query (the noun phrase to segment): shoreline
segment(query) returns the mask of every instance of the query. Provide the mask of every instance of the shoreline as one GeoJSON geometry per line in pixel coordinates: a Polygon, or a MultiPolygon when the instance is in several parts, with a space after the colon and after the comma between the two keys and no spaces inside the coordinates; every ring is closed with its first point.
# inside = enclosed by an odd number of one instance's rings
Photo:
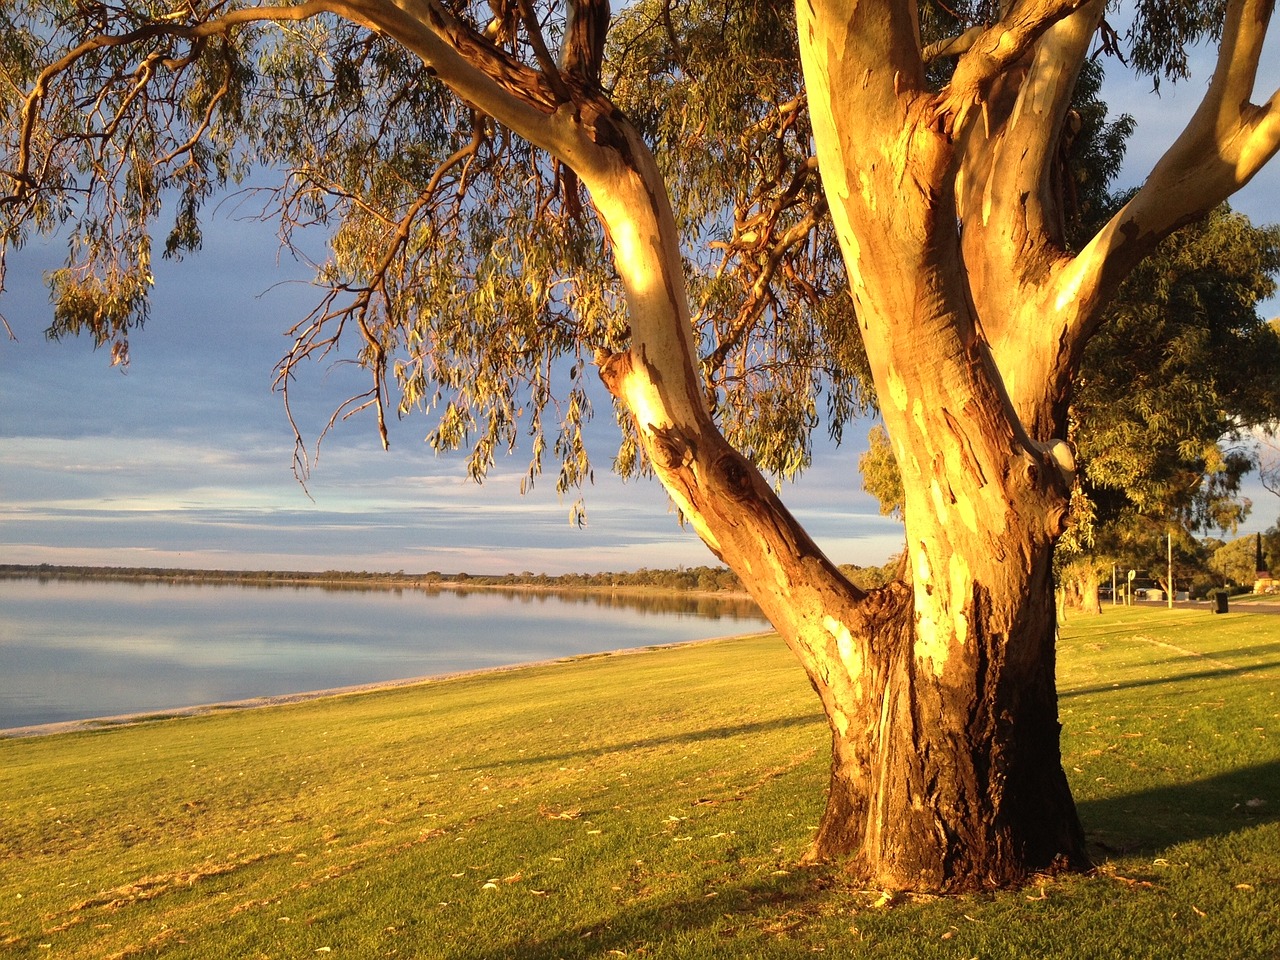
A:
{"type": "Polygon", "coordinates": [[[6,728],[0,728],[0,741],[32,738],[72,733],[84,733],[113,730],[153,722],[182,719],[372,693],[534,668],[705,644],[756,639],[777,633],[771,629],[761,631],[634,647],[596,653],[589,653],[423,676],[382,681],[316,690],[136,712],[6,728]]]}

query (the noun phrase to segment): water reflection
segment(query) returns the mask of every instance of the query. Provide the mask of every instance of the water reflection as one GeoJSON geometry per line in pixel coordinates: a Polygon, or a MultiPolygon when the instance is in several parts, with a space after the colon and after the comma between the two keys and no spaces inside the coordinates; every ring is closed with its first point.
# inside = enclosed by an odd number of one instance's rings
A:
{"type": "Polygon", "coordinates": [[[754,603],[727,597],[485,588],[393,588],[353,585],[329,590],[294,584],[234,584],[36,579],[0,581],[0,728],[138,712],[447,673],[767,629],[754,603]]]}
{"type": "Polygon", "coordinates": [[[760,617],[759,607],[751,600],[744,597],[697,594],[626,592],[606,592],[512,588],[430,587],[422,591],[428,596],[451,593],[461,597],[483,594],[497,595],[508,602],[527,605],[542,603],[575,606],[596,606],[611,609],[634,611],[642,615],[672,616],[691,616],[711,619],[760,617]]]}

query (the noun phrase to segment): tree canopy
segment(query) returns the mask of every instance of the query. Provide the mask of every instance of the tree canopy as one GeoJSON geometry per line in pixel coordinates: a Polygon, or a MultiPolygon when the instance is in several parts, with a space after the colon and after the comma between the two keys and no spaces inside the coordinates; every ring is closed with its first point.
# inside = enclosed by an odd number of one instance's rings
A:
{"type": "MultiPolygon", "coordinates": [[[[83,333],[127,363],[129,334],[147,318],[154,255],[180,259],[200,249],[206,203],[229,189],[251,189],[262,217],[277,220],[286,246],[299,228],[320,226],[332,236],[329,260],[317,265],[318,307],[289,331],[296,337],[278,382],[285,390],[299,360],[331,358],[342,343],[372,374],[370,389],[337,412],[372,407],[386,442],[386,419],[421,411],[433,416],[432,446],[471,449],[468,473],[481,479],[497,452],[531,433],[530,480],[542,470],[545,410],[551,408],[550,444],[563,489],[590,475],[580,427],[593,411],[582,380],[595,351],[613,351],[627,342],[627,325],[604,235],[572,170],[451,90],[422,54],[352,10],[320,2],[268,6],[212,0],[168,10],[162,3],[4,5],[5,125],[11,184],[3,221],[4,249],[24,243],[30,231],[70,230],[68,265],[51,276],[54,336],[83,333]]],[[[645,137],[669,186],[681,232],[702,374],[727,438],[775,476],[793,476],[809,462],[812,431],[822,423],[838,438],[852,415],[869,412],[875,397],[818,175],[791,8],[722,0],[644,0],[614,12],[594,79],[645,137]]],[[[446,35],[479,34],[501,54],[496,81],[545,106],[561,94],[533,77],[550,52],[568,44],[567,4],[437,4],[446,35]]],[[[1089,61],[1078,84],[1062,181],[1070,230],[1079,246],[1095,232],[1131,121],[1108,121],[1097,94],[1102,71],[1089,61]]],[[[1156,81],[1186,76],[1186,45],[1219,31],[1223,4],[1138,4],[1127,31],[1104,24],[1098,52],[1123,57],[1156,81]]],[[[945,84],[960,52],[1003,12],[995,0],[921,6],[922,41],[934,84],[945,84]]],[[[642,454],[629,436],[616,463],[625,474],[641,468],[642,454]]]]}

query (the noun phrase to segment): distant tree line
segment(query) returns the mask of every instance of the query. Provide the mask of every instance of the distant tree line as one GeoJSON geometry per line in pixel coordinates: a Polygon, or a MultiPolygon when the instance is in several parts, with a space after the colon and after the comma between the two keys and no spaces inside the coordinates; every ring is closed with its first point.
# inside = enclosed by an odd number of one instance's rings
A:
{"type": "MultiPolygon", "coordinates": [[[[184,569],[153,567],[0,564],[0,578],[26,578],[148,581],[182,583],[229,583],[255,585],[336,586],[402,588],[427,588],[451,585],[559,590],[591,590],[644,589],[674,592],[745,593],[738,576],[725,567],[696,566],[671,569],[641,569],[625,572],[576,573],[552,575],[527,571],[497,575],[439,572],[411,574],[401,570],[395,572],[232,570],[184,569]]],[[[846,565],[841,568],[866,589],[884,583],[893,574],[894,563],[883,568],[846,565]]]]}

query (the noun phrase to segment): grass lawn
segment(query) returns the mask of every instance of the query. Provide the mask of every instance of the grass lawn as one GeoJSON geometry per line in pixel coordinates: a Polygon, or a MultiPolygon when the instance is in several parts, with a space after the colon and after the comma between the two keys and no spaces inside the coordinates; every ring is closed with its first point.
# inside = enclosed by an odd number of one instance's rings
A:
{"type": "Polygon", "coordinates": [[[0,743],[0,957],[378,958],[763,958],[809,956],[899,958],[1278,958],[1280,950],[1280,615],[1109,607],[1099,619],[1075,619],[1064,628],[1059,663],[1065,761],[1099,868],[1088,876],[1048,879],[1016,892],[944,899],[888,896],[853,885],[836,867],[797,867],[820,812],[828,759],[825,727],[802,672],[776,638],[751,638],[647,651],[282,706],[0,743]]]}

